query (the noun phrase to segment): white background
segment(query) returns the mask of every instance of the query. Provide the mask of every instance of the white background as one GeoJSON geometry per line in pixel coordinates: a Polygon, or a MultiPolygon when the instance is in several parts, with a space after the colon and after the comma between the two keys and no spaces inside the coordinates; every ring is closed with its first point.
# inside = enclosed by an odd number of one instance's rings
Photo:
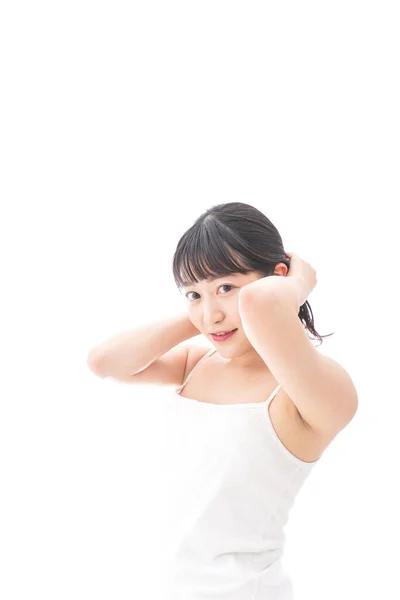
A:
{"type": "Polygon", "coordinates": [[[358,414],[333,442],[299,494],[288,525],[285,564],[293,578],[297,600],[398,597],[398,471],[398,298],[399,100],[399,22],[396,2],[323,2],[121,1],[13,2],[2,4],[0,23],[1,81],[1,241],[2,257],[0,467],[0,503],[1,599],[120,600],[157,597],[157,542],[159,505],[157,459],[164,388],[123,384],[94,376],[86,364],[88,351],[112,335],[176,313],[185,307],[172,278],[171,261],[178,239],[204,210],[221,202],[242,201],[261,209],[280,230],[286,250],[296,252],[317,268],[318,284],[309,299],[319,333],[337,332],[320,347],[346,367],[360,393],[358,414]]]}

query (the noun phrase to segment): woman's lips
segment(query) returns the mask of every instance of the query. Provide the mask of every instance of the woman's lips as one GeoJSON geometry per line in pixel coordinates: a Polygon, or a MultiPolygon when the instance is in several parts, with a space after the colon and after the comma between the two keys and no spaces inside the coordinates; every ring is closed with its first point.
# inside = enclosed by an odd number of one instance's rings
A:
{"type": "Polygon", "coordinates": [[[237,328],[233,330],[225,335],[217,335],[211,334],[214,341],[219,342],[221,342],[227,340],[227,339],[232,337],[237,330],[237,328]]]}

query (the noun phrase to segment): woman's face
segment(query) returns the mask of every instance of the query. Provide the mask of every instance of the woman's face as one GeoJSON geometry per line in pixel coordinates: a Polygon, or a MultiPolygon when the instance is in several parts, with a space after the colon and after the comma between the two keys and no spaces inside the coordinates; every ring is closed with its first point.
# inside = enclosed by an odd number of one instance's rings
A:
{"type": "MultiPolygon", "coordinates": [[[[182,294],[185,299],[189,318],[196,328],[212,342],[222,356],[232,356],[232,352],[240,354],[252,347],[243,330],[238,306],[239,302],[239,292],[247,285],[263,277],[260,273],[254,271],[246,274],[237,273],[206,280],[182,288],[182,294]],[[215,340],[210,333],[216,332],[229,331],[238,329],[232,336],[221,342],[215,340]]],[[[288,269],[284,263],[279,263],[275,268],[274,275],[286,276],[288,269]]]]}
{"type": "Polygon", "coordinates": [[[238,273],[207,280],[187,286],[182,289],[182,294],[185,298],[189,317],[194,326],[212,342],[222,354],[239,344],[244,345],[249,344],[241,325],[241,320],[238,308],[239,292],[247,285],[261,277],[261,275],[255,272],[244,274],[238,273]],[[237,329],[234,335],[222,342],[215,341],[211,333],[221,331],[228,331],[237,329]]]}

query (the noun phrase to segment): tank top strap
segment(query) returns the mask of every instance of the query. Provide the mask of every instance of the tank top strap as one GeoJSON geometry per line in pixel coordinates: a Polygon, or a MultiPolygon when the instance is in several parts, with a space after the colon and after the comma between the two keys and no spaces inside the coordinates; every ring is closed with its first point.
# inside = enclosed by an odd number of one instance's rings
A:
{"type": "MultiPolygon", "coordinates": [[[[194,366],[190,372],[189,372],[184,381],[175,391],[179,394],[183,388],[187,383],[191,377],[195,369],[204,361],[211,355],[216,351],[216,348],[212,347],[203,356],[194,366]]],[[[281,387],[281,384],[278,384],[267,399],[266,401],[262,402],[267,408],[274,398],[278,392],[281,387]]]]}
{"type": "Polygon", "coordinates": [[[281,387],[281,384],[278,384],[266,401],[263,403],[266,405],[267,409],[269,405],[272,401],[281,387]]]}
{"type": "Polygon", "coordinates": [[[176,390],[179,393],[183,388],[189,380],[197,366],[201,363],[209,356],[217,350],[213,347],[196,363],[190,372],[189,372],[184,381],[176,390]]]}

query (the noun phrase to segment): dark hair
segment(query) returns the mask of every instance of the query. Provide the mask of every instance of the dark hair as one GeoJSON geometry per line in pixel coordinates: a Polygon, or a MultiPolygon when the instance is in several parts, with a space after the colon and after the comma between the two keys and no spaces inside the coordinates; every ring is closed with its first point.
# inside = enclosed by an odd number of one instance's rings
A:
{"type": "MultiPolygon", "coordinates": [[[[198,217],[194,223],[183,235],[180,239],[173,257],[173,277],[178,288],[206,279],[211,276],[223,276],[237,272],[245,274],[254,271],[261,277],[273,275],[275,267],[280,262],[290,268],[290,260],[285,253],[281,236],[271,221],[260,211],[249,204],[238,202],[231,202],[213,206],[198,217]]],[[[334,333],[321,336],[315,329],[313,312],[307,300],[300,308],[298,315],[305,328],[322,344],[324,337],[328,337],[334,333]]]]}

